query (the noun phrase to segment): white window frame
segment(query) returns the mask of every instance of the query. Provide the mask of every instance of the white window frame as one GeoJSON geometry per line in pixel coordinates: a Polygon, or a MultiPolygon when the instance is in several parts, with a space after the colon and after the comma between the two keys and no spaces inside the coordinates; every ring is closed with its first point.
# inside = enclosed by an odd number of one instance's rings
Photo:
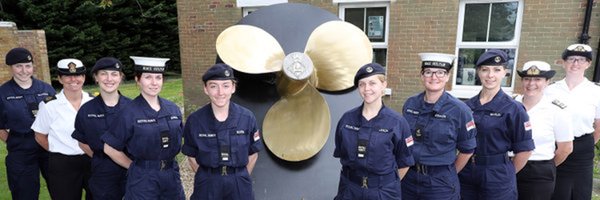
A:
{"type": "MultiPolygon", "coordinates": [[[[380,7],[384,7],[386,8],[386,12],[385,33],[385,37],[384,42],[371,42],[373,49],[388,49],[389,31],[389,21],[390,10],[390,6],[389,2],[376,1],[378,2],[376,3],[341,3],[338,5],[339,11],[339,18],[343,20],[345,17],[345,9],[350,8],[363,8],[380,7]]],[[[350,2],[356,2],[354,1],[347,1],[350,2]]]]}
{"type": "MultiPolygon", "coordinates": [[[[459,54],[459,49],[464,48],[507,49],[515,49],[514,65],[511,74],[510,87],[502,87],[503,91],[509,94],[513,93],[515,85],[516,71],[518,67],[517,65],[521,30],[523,18],[524,0],[461,0],[459,6],[459,11],[457,32],[455,54],[458,58],[459,54]],[[465,7],[466,4],[477,3],[493,3],[514,2],[518,2],[517,15],[517,19],[515,25],[515,34],[512,41],[500,42],[462,42],[463,34],[465,7]]],[[[461,98],[470,98],[478,94],[481,89],[481,86],[477,86],[457,85],[456,83],[458,68],[455,64],[453,68],[452,89],[450,93],[456,97],[461,98]]]]}
{"type": "Polygon", "coordinates": [[[262,6],[259,6],[255,7],[242,7],[242,17],[244,17],[251,13],[252,12],[253,12],[261,8],[262,8],[262,6]]]}

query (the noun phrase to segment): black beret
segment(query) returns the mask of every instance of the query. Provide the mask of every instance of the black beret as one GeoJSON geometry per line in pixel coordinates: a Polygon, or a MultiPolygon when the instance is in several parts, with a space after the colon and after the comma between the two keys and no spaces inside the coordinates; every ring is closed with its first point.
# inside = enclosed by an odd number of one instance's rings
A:
{"type": "Polygon", "coordinates": [[[207,81],[212,80],[233,80],[235,79],[232,68],[228,65],[223,63],[217,63],[209,68],[204,74],[202,77],[203,82],[206,84],[207,81]]]}
{"type": "Polygon", "coordinates": [[[583,44],[572,44],[563,51],[562,55],[562,59],[565,60],[570,56],[581,56],[585,57],[590,60],[592,59],[592,49],[589,45],[583,44]]]}
{"type": "Polygon", "coordinates": [[[505,51],[495,49],[491,49],[482,54],[479,58],[476,63],[476,67],[479,67],[483,65],[492,65],[496,66],[501,65],[506,67],[506,65],[508,61],[508,56],[505,51]]]}
{"type": "Polygon", "coordinates": [[[103,57],[96,61],[96,62],[91,71],[93,73],[95,73],[99,70],[108,70],[121,71],[123,66],[121,62],[117,59],[113,57],[103,57]]]}
{"type": "Polygon", "coordinates": [[[354,79],[354,85],[357,86],[358,86],[358,81],[363,78],[378,74],[380,74],[385,75],[385,71],[384,67],[377,63],[370,63],[361,67],[357,72],[354,79]]]}
{"type": "Polygon", "coordinates": [[[5,60],[6,64],[10,66],[19,63],[26,63],[33,62],[33,60],[32,55],[30,51],[24,48],[14,48],[9,51],[6,55],[5,60]]]}

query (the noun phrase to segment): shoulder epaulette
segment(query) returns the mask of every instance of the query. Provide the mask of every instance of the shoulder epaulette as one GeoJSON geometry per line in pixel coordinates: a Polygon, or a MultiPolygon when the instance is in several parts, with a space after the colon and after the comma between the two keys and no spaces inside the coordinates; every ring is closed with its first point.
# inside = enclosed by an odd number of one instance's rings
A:
{"type": "Polygon", "coordinates": [[[511,98],[516,100],[516,98],[520,95],[517,93],[513,93],[511,96],[511,98]]]}
{"type": "Polygon", "coordinates": [[[51,96],[47,96],[44,100],[45,103],[47,103],[53,100],[57,99],[56,96],[52,95],[51,96]]]}
{"type": "Polygon", "coordinates": [[[553,104],[557,106],[562,109],[565,109],[567,106],[563,103],[560,101],[556,99],[557,100],[553,100],[552,103],[553,104]]]}

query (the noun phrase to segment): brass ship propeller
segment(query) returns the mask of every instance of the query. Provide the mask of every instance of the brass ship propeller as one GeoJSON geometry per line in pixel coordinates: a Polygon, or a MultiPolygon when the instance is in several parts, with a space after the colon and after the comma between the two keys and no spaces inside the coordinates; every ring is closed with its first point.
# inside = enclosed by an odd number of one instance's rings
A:
{"type": "Polygon", "coordinates": [[[322,9],[303,4],[286,3],[274,5],[260,9],[242,19],[239,24],[229,27],[218,36],[216,43],[217,52],[222,61],[228,64],[238,71],[251,74],[277,73],[277,90],[281,98],[268,110],[263,123],[263,138],[266,145],[278,158],[288,161],[303,161],[316,155],[323,147],[329,135],[331,123],[329,106],[318,90],[334,92],[345,90],[353,87],[353,77],[361,66],[372,61],[372,45],[362,30],[351,24],[340,20],[334,15],[322,9]]]}

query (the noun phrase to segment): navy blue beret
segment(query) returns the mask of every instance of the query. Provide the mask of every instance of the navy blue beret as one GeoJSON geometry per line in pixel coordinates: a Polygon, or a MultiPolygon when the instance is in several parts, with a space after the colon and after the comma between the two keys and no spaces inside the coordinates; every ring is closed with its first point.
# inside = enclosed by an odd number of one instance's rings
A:
{"type": "Polygon", "coordinates": [[[354,80],[354,85],[357,86],[358,86],[358,81],[363,78],[378,74],[386,75],[385,74],[385,69],[384,67],[377,63],[370,63],[361,67],[356,74],[354,80]]]}
{"type": "Polygon", "coordinates": [[[123,67],[122,63],[117,59],[113,57],[103,57],[96,61],[95,65],[93,67],[91,72],[94,73],[95,73],[99,70],[107,70],[122,71],[122,67],[123,67]]]}
{"type": "Polygon", "coordinates": [[[476,66],[479,67],[483,65],[492,65],[496,66],[501,65],[506,67],[506,65],[508,61],[508,55],[504,51],[496,49],[491,49],[482,54],[479,58],[476,63],[476,66]]]}
{"type": "Polygon", "coordinates": [[[228,65],[223,63],[217,63],[209,68],[202,77],[203,82],[206,84],[207,81],[212,80],[234,80],[235,78],[233,73],[233,69],[228,65]]]}
{"type": "Polygon", "coordinates": [[[565,60],[570,56],[581,56],[585,57],[589,60],[593,59],[592,58],[592,49],[589,45],[583,44],[572,44],[564,50],[562,55],[562,59],[565,60]]]}
{"type": "Polygon", "coordinates": [[[14,48],[9,51],[6,55],[5,60],[6,64],[10,66],[19,63],[26,63],[33,62],[33,60],[32,55],[30,51],[24,48],[14,48]]]}

